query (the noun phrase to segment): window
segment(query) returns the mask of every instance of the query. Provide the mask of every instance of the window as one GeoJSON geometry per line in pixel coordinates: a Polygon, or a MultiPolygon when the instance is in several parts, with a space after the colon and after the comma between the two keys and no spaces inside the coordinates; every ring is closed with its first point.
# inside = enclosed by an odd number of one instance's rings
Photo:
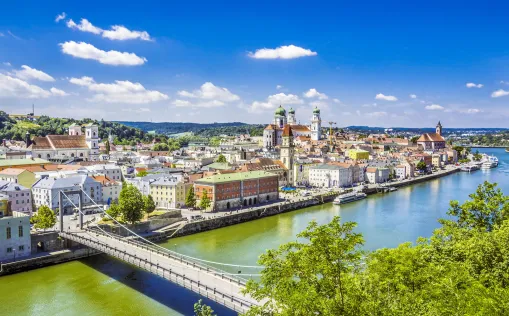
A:
{"type": "Polygon", "coordinates": [[[8,247],[7,249],[7,253],[12,253],[12,247],[8,247]]]}
{"type": "Polygon", "coordinates": [[[24,245],[20,245],[18,248],[19,251],[24,251],[24,245]]]}
{"type": "Polygon", "coordinates": [[[18,231],[19,237],[23,237],[23,226],[19,226],[18,229],[18,231]]]}
{"type": "Polygon", "coordinates": [[[6,239],[11,239],[11,227],[7,227],[6,230],[6,239]]]}

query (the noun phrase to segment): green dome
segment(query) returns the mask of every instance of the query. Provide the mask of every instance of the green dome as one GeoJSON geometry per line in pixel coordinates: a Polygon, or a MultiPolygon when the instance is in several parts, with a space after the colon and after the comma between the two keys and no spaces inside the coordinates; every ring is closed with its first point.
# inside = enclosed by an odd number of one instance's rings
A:
{"type": "Polygon", "coordinates": [[[295,114],[295,110],[292,108],[291,107],[288,113],[291,114],[295,114]]]}
{"type": "Polygon", "coordinates": [[[276,108],[275,115],[285,116],[286,112],[284,108],[280,105],[277,109],[276,108]]]}
{"type": "Polygon", "coordinates": [[[314,110],[313,109],[313,114],[320,114],[320,111],[316,106],[314,110]]]}

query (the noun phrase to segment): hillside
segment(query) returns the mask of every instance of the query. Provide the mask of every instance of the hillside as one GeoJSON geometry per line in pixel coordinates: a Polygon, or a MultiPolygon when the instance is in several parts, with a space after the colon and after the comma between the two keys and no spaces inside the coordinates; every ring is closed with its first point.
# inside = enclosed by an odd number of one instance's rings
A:
{"type": "Polygon", "coordinates": [[[117,122],[119,123],[136,128],[138,128],[146,132],[155,130],[156,134],[172,135],[190,132],[198,136],[207,137],[219,136],[224,134],[229,135],[234,135],[250,133],[253,136],[258,136],[262,135],[264,125],[258,124],[248,124],[239,122],[223,123],[199,124],[201,123],[173,122],[165,122],[159,123],[145,122],[119,121],[117,122]]]}

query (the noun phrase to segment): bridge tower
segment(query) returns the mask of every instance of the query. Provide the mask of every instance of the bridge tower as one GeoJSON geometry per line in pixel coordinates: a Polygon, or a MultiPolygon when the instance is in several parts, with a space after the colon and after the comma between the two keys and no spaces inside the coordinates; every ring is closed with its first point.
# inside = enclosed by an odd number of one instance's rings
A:
{"type": "Polygon", "coordinates": [[[63,219],[64,211],[65,209],[63,205],[64,203],[64,197],[67,201],[68,200],[70,195],[78,195],[78,199],[79,221],[79,227],[81,231],[83,228],[83,213],[82,204],[83,206],[82,199],[82,191],[80,190],[74,190],[66,191],[60,190],[59,193],[59,226],[60,232],[64,232],[64,224],[63,219]]]}

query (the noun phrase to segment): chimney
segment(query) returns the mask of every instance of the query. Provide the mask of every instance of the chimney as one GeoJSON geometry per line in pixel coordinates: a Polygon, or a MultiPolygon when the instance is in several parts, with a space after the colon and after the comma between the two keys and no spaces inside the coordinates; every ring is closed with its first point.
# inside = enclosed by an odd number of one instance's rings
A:
{"type": "Polygon", "coordinates": [[[26,147],[28,148],[31,144],[30,132],[29,134],[28,130],[25,135],[25,139],[26,147]]]}

